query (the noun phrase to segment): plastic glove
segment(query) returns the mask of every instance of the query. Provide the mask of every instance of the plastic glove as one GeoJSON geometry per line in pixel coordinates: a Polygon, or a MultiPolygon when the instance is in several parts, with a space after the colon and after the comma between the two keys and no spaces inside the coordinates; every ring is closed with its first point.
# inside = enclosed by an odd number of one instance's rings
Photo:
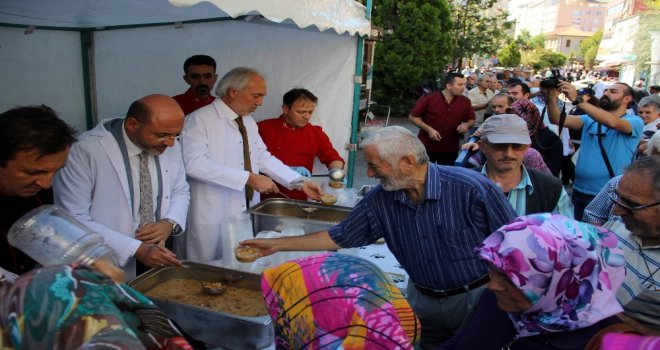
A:
{"type": "Polygon", "coordinates": [[[290,167],[290,169],[296,172],[302,176],[307,177],[311,177],[311,173],[309,172],[307,168],[303,167],[290,167]]]}

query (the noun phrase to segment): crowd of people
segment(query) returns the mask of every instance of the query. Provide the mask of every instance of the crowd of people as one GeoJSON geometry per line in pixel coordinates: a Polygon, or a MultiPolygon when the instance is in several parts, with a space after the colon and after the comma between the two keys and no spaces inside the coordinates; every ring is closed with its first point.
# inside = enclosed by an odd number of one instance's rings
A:
{"type": "MultiPolygon", "coordinates": [[[[368,245],[382,238],[410,278],[404,295],[375,267],[359,259],[335,254],[312,256],[263,271],[262,290],[275,325],[278,349],[332,344],[332,348],[403,348],[442,349],[503,348],[599,348],[605,333],[625,331],[643,335],[660,335],[660,280],[655,281],[660,262],[660,136],[657,132],[660,104],[658,94],[645,96],[623,82],[579,90],[555,77],[532,79],[519,69],[507,73],[481,72],[476,75],[448,74],[443,89],[421,96],[408,117],[419,130],[417,135],[402,127],[384,127],[372,132],[361,143],[369,175],[381,182],[354,207],[346,219],[328,230],[301,236],[246,240],[240,244],[257,248],[262,256],[290,250],[325,251],[368,245]],[[474,169],[454,165],[461,147],[477,152],[471,159],[474,169]],[[571,158],[577,147],[569,137],[569,129],[579,135],[579,152],[574,170],[571,158]],[[573,184],[570,195],[565,186],[567,177],[573,184]],[[479,141],[465,143],[470,134],[479,141]]],[[[36,206],[54,202],[105,239],[128,280],[152,268],[179,267],[184,259],[204,263],[223,258],[220,236],[230,234],[223,223],[268,197],[281,195],[300,199],[319,200],[324,190],[310,178],[316,158],[330,170],[343,169],[345,162],[321,128],[309,122],[320,99],[307,89],[293,88],[283,96],[281,115],[257,123],[251,115],[261,105],[268,88],[264,75],[254,68],[236,67],[217,80],[215,61],[210,56],[194,55],[183,64],[184,80],[191,87],[180,96],[148,95],[131,103],[125,117],[100,121],[96,127],[79,135],[46,106],[18,107],[0,114],[0,199],[4,209],[0,222],[3,233],[0,278],[0,346],[83,346],[106,342],[120,348],[191,348],[190,341],[150,301],[92,266],[38,266],[33,259],[9,245],[6,232],[19,217],[36,206]],[[25,295],[76,294],[79,306],[73,314],[60,302],[36,329],[22,321],[35,313],[21,301],[25,295]],[[102,296],[103,313],[87,303],[86,293],[102,296]],[[76,337],[84,328],[90,332],[86,338],[76,337]],[[68,283],[58,282],[59,275],[67,275],[68,283]],[[39,331],[49,336],[35,339],[39,331]]]]}

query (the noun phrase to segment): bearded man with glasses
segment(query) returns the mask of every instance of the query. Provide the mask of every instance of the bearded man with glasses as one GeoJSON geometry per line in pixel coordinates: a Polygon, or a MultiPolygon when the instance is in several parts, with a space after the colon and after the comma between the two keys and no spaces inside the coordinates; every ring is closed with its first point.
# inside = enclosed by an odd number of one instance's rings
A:
{"type": "Polygon", "coordinates": [[[624,283],[617,293],[617,298],[624,308],[624,314],[619,317],[643,334],[660,336],[660,159],[657,155],[638,159],[629,166],[624,173],[616,189],[608,193],[610,200],[614,203],[613,214],[621,218],[611,220],[604,225],[616,233],[617,238],[624,253],[627,273],[624,283]]]}

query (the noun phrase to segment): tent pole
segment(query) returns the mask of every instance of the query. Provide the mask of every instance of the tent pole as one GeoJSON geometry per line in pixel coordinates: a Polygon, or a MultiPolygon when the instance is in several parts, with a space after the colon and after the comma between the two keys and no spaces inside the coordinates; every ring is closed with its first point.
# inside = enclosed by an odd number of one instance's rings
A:
{"type": "MultiPolygon", "coordinates": [[[[352,116],[351,131],[350,144],[356,146],[351,146],[349,152],[347,178],[347,184],[349,188],[353,187],[354,174],[355,168],[355,160],[356,156],[358,139],[359,117],[360,96],[362,81],[362,72],[364,43],[364,38],[360,36],[357,41],[356,64],[355,69],[354,92],[353,111],[352,116]]],[[[372,0],[367,0],[366,7],[365,18],[370,21],[371,18],[372,0]]]]}
{"type": "Polygon", "coordinates": [[[80,32],[82,71],[83,77],[83,89],[84,93],[86,124],[87,130],[91,129],[94,125],[94,120],[95,100],[93,96],[96,92],[94,86],[92,86],[92,72],[93,62],[92,64],[93,37],[94,33],[93,30],[84,30],[83,28],[80,32]]]}

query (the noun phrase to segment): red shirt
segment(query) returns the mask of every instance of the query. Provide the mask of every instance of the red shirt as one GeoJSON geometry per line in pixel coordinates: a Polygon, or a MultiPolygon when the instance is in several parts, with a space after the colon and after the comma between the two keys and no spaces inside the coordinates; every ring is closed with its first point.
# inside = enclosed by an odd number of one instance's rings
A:
{"type": "MultiPolygon", "coordinates": [[[[285,164],[289,166],[303,166],[312,172],[315,158],[319,158],[320,162],[327,166],[332,162],[337,160],[344,161],[333,147],[328,136],[325,133],[320,126],[316,126],[309,123],[301,128],[292,128],[286,125],[284,115],[277,118],[264,120],[258,123],[259,133],[267,147],[268,151],[285,164]]],[[[302,191],[294,190],[288,190],[278,184],[279,189],[291,198],[307,200],[307,196],[302,191]]],[[[264,199],[268,196],[262,194],[260,198],[264,199]]]]}
{"type": "Polygon", "coordinates": [[[213,102],[216,97],[210,95],[205,99],[203,99],[194,94],[194,92],[190,88],[184,93],[179,95],[173,96],[173,97],[182,109],[185,115],[189,114],[201,107],[205,106],[213,102]]]}
{"type": "Polygon", "coordinates": [[[436,91],[423,96],[418,100],[410,113],[412,116],[419,117],[427,124],[439,132],[442,138],[440,142],[432,141],[426,131],[420,130],[417,136],[425,146],[428,151],[443,153],[457,153],[459,149],[460,134],[456,130],[460,123],[475,120],[475,113],[468,98],[464,96],[456,96],[452,99],[451,103],[447,103],[445,96],[440,91],[436,91]]]}

